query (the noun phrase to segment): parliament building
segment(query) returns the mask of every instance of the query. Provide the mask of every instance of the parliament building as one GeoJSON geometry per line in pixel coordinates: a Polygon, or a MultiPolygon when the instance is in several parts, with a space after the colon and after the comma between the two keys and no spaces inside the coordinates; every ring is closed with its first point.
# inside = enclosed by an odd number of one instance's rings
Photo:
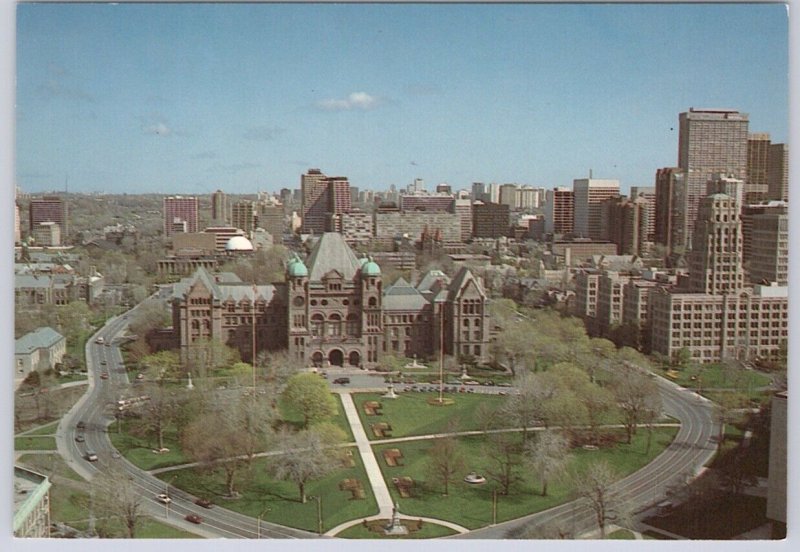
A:
{"type": "Polygon", "coordinates": [[[324,233],[306,260],[296,255],[287,263],[285,281],[266,285],[247,284],[231,273],[213,274],[202,268],[174,286],[172,300],[174,340],[180,343],[181,355],[185,362],[211,341],[219,341],[239,350],[244,361],[252,361],[253,352],[287,350],[303,366],[376,369],[384,355],[437,359],[440,350],[461,360],[488,361],[489,321],[486,295],[481,280],[462,267],[452,279],[439,270],[428,271],[415,286],[401,278],[387,287],[382,278],[380,267],[371,259],[357,257],[339,233],[324,233]]]}

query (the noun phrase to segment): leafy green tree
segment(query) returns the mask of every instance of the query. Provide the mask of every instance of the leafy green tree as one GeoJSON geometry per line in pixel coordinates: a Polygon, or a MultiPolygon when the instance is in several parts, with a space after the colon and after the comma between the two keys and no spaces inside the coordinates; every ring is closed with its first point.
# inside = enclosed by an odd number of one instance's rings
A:
{"type": "Polygon", "coordinates": [[[336,400],[329,391],[327,381],[314,373],[300,373],[293,376],[289,379],[282,395],[283,400],[300,411],[304,419],[303,427],[307,428],[311,425],[321,422],[326,421],[336,415],[337,411],[336,400]]]}

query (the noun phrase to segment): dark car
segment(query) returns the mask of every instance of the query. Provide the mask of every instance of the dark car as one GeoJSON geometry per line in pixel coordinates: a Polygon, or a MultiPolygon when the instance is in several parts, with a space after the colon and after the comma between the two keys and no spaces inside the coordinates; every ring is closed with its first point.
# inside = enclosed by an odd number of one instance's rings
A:
{"type": "Polygon", "coordinates": [[[86,423],[85,422],[81,420],[76,424],[77,429],[83,429],[86,427],[86,423]]]}
{"type": "Polygon", "coordinates": [[[85,440],[84,436],[79,434],[75,436],[75,441],[78,442],[85,442],[85,440]]]}
{"type": "Polygon", "coordinates": [[[210,508],[214,505],[213,504],[210,500],[203,498],[198,498],[195,502],[195,504],[205,508],[210,508]]]}
{"type": "Polygon", "coordinates": [[[200,516],[195,514],[189,514],[184,518],[188,521],[195,524],[201,524],[203,520],[204,519],[200,516]]]}
{"type": "Polygon", "coordinates": [[[103,372],[100,374],[100,378],[104,380],[109,378],[109,376],[108,372],[103,372]]]}
{"type": "Polygon", "coordinates": [[[335,384],[339,384],[343,385],[351,383],[350,382],[350,378],[346,377],[340,377],[342,378],[337,378],[333,380],[334,385],[335,384]]]}

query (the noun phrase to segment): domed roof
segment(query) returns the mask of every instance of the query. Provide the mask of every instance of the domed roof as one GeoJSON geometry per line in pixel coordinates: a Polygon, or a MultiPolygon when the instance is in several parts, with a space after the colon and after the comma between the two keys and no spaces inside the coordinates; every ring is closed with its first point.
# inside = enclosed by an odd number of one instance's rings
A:
{"type": "Polygon", "coordinates": [[[290,277],[308,277],[308,270],[304,263],[295,255],[288,261],[287,270],[290,277]]]}
{"type": "Polygon", "coordinates": [[[370,258],[369,261],[363,264],[361,270],[363,275],[368,276],[380,276],[381,272],[379,265],[370,258]]]}
{"type": "Polygon", "coordinates": [[[225,251],[253,251],[253,246],[251,242],[246,237],[242,236],[234,236],[228,240],[225,246],[225,251]]]}

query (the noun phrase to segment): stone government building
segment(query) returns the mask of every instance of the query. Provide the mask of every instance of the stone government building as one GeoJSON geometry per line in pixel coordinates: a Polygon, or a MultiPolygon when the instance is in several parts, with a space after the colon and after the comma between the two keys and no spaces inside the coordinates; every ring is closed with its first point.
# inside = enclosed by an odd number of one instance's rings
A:
{"type": "Polygon", "coordinates": [[[376,368],[385,354],[425,358],[438,356],[440,348],[462,361],[468,358],[482,362],[489,359],[489,319],[483,285],[467,268],[461,268],[452,280],[440,270],[428,271],[415,287],[401,278],[385,287],[380,268],[372,259],[358,258],[339,233],[323,233],[305,262],[295,255],[287,264],[285,281],[268,285],[247,284],[231,273],[213,275],[203,268],[174,286],[172,300],[172,344],[180,345],[181,357],[186,361],[213,339],[240,350],[243,360],[251,361],[253,352],[286,350],[304,366],[376,368]],[[252,332],[255,320],[255,347],[252,332]]]}

